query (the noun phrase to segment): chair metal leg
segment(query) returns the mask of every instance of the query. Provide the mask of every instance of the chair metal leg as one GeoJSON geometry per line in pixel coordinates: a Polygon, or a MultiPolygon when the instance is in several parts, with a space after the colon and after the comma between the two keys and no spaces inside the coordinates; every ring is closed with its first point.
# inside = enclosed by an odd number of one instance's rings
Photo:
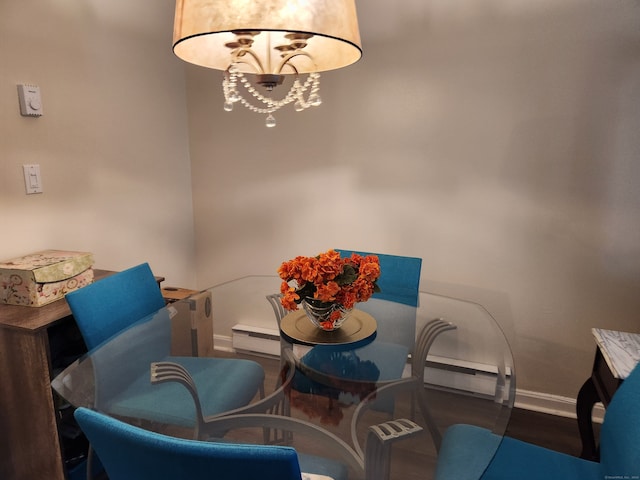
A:
{"type": "Polygon", "coordinates": [[[422,415],[425,420],[435,446],[436,451],[439,452],[442,441],[442,435],[428,407],[428,403],[422,382],[416,385],[416,391],[413,396],[417,396],[417,401],[422,415]]]}
{"type": "MultiPolygon", "coordinates": [[[[418,336],[412,357],[412,363],[411,365],[412,375],[417,381],[416,389],[414,393],[414,398],[418,405],[430,431],[436,450],[439,451],[441,443],[442,437],[430,412],[424,388],[424,381],[425,365],[430,348],[438,336],[443,333],[450,330],[455,330],[457,327],[450,322],[437,318],[427,323],[422,329],[418,336]]],[[[414,403],[412,400],[412,414],[414,414],[414,403]]]]}
{"type": "Polygon", "coordinates": [[[86,469],[86,480],[93,480],[93,463],[94,451],[90,443],[89,445],[87,454],[86,469]]]}
{"type": "Polygon", "coordinates": [[[416,434],[422,431],[422,427],[407,419],[398,419],[369,427],[366,443],[365,462],[365,476],[366,480],[388,480],[390,475],[391,453],[392,443],[416,434]]]}

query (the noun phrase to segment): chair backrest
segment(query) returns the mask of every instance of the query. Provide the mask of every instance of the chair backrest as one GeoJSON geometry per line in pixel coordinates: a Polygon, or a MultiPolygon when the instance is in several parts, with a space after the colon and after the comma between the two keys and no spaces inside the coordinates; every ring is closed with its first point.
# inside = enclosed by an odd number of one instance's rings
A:
{"type": "Polygon", "coordinates": [[[349,257],[354,253],[364,256],[369,255],[376,255],[379,259],[381,274],[377,282],[381,291],[373,297],[409,305],[414,307],[418,307],[419,288],[422,260],[421,258],[355,251],[348,250],[336,249],[342,257],[349,257]]]}
{"type": "MultiPolygon", "coordinates": [[[[102,411],[109,411],[114,401],[118,402],[121,393],[139,379],[148,377],[151,363],[161,361],[171,354],[171,318],[169,309],[165,307],[150,315],[136,321],[118,332],[117,340],[103,343],[91,351],[91,363],[95,377],[94,406],[102,411]]],[[[154,410],[154,405],[158,402],[153,398],[140,392],[140,401],[139,410],[154,410]]],[[[153,414],[150,418],[157,419],[159,415],[153,414]]],[[[153,391],[149,383],[149,394],[153,391]]]]}
{"type": "Polygon", "coordinates": [[[86,435],[105,468],[110,480],[178,480],[182,479],[197,480],[214,478],[218,480],[255,479],[266,480],[299,480],[301,476],[297,453],[292,447],[233,444],[188,440],[170,437],[138,428],[97,412],[82,407],[75,411],[75,416],[81,428],[86,435]]]}
{"type": "Polygon", "coordinates": [[[134,322],[157,311],[165,305],[159,286],[148,264],[145,263],[109,276],[83,288],[67,294],[66,298],[75,319],[88,349],[93,349],[134,322]]]}
{"type": "Polygon", "coordinates": [[[640,473],[640,362],[619,387],[606,410],[603,424],[601,428],[600,437],[601,462],[603,478],[637,478],[640,473]]]}
{"type": "Polygon", "coordinates": [[[280,328],[282,319],[287,313],[281,303],[281,299],[283,295],[279,293],[275,294],[269,294],[265,296],[272,307],[275,317],[277,321],[278,328],[280,328]]]}
{"type": "Polygon", "coordinates": [[[349,257],[353,252],[363,256],[370,255],[375,255],[379,258],[381,274],[377,282],[381,291],[374,294],[370,300],[357,304],[357,308],[370,314],[377,320],[377,334],[379,339],[386,342],[403,345],[412,351],[415,341],[417,308],[419,297],[419,287],[422,259],[414,257],[406,257],[393,255],[336,249],[342,257],[349,257]]]}

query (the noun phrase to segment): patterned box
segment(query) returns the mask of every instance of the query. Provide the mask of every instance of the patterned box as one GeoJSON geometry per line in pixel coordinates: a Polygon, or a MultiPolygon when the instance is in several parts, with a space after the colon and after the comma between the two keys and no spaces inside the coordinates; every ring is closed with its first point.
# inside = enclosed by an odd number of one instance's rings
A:
{"type": "Polygon", "coordinates": [[[7,304],[31,306],[37,307],[47,304],[62,298],[67,293],[92,283],[93,279],[93,257],[92,253],[52,250],[46,250],[10,260],[0,263],[0,301],[7,304]]]}

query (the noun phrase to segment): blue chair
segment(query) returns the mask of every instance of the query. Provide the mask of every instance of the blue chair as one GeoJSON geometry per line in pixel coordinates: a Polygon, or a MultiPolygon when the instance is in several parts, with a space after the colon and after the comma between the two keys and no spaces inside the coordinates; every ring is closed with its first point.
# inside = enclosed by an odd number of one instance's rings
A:
{"type": "Polygon", "coordinates": [[[640,477],[640,363],[618,389],[607,409],[600,433],[601,462],[589,461],[507,437],[502,438],[485,429],[474,426],[461,424],[450,427],[445,434],[439,455],[436,471],[436,480],[464,479],[499,480],[547,480],[551,479],[576,480],[630,479],[640,477]]]}
{"type": "Polygon", "coordinates": [[[421,258],[355,251],[350,250],[336,249],[342,257],[349,257],[354,253],[358,254],[362,256],[373,255],[377,256],[379,260],[381,271],[381,275],[377,282],[381,291],[374,293],[373,298],[377,298],[411,306],[417,308],[419,298],[418,296],[422,262],[421,258]]]}
{"type": "Polygon", "coordinates": [[[165,303],[158,284],[148,264],[145,263],[102,279],[87,286],[80,290],[68,293],[65,297],[72,311],[88,350],[92,350],[136,321],[151,314],[164,307],[165,303]]]}
{"type": "MultiPolygon", "coordinates": [[[[375,365],[379,371],[377,378],[372,370],[373,376],[366,375],[367,369],[355,369],[351,378],[356,380],[384,382],[393,381],[401,378],[409,356],[413,351],[416,339],[416,316],[419,299],[419,288],[422,259],[418,258],[356,251],[336,250],[344,257],[349,257],[354,253],[362,255],[376,255],[380,263],[381,275],[377,282],[381,292],[376,292],[369,301],[357,304],[357,308],[370,314],[377,320],[377,341],[346,353],[346,360],[349,361],[352,354],[362,363],[375,365]],[[385,302],[393,302],[392,306],[385,302]]],[[[343,349],[327,346],[320,346],[313,349],[302,361],[312,368],[318,367],[321,363],[321,356],[343,349]]]]}
{"type": "Polygon", "coordinates": [[[101,459],[110,480],[201,480],[226,480],[249,479],[272,480],[301,480],[302,472],[329,476],[336,480],[347,480],[349,467],[362,471],[364,467],[362,460],[340,439],[310,424],[292,418],[269,415],[244,415],[220,418],[226,431],[235,425],[239,428],[276,425],[293,428],[297,434],[306,432],[313,435],[313,444],[328,448],[332,454],[339,455],[341,461],[308,455],[299,455],[294,448],[286,446],[228,443],[222,441],[208,442],[175,438],[142,429],[89,409],[77,408],[75,417],[101,459]]]}
{"type": "Polygon", "coordinates": [[[145,263],[107,277],[79,290],[67,294],[66,298],[86,344],[92,353],[96,382],[96,408],[114,415],[188,427],[196,426],[196,407],[190,393],[177,383],[151,384],[149,376],[151,362],[168,361],[182,365],[198,387],[201,412],[208,417],[245,406],[258,394],[264,398],[264,370],[258,363],[246,360],[202,357],[180,357],[170,356],[171,337],[170,320],[161,292],[149,266],[145,263]],[[109,339],[116,335],[126,335],[129,328],[137,324],[132,341],[108,343],[109,339]]]}

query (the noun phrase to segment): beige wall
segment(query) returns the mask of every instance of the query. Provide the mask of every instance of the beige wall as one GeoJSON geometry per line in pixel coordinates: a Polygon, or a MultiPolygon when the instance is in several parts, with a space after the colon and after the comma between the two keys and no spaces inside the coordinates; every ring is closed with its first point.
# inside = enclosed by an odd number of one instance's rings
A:
{"type": "Polygon", "coordinates": [[[398,3],[379,1],[358,2],[365,57],[355,66],[322,75],[324,104],[315,111],[278,113],[276,129],[265,129],[263,116],[243,111],[223,112],[220,88],[221,74],[190,66],[187,71],[198,277],[200,287],[250,273],[273,274],[281,261],[298,254],[313,254],[333,246],[423,257],[422,289],[452,294],[482,302],[502,325],[513,347],[520,389],[573,397],[590,371],[594,349],[591,326],[640,332],[640,141],[640,7],[636,1],[417,1],[398,3]]]}
{"type": "Polygon", "coordinates": [[[170,52],[174,4],[149,0],[85,0],[78,2],[67,0],[1,0],[0,9],[0,260],[46,248],[94,251],[97,267],[118,270],[147,260],[157,274],[165,275],[169,283],[195,287],[192,204],[183,64],[170,52]],[[44,115],[39,118],[20,117],[16,84],[35,83],[41,88],[44,115]],[[29,196],[25,195],[22,164],[40,163],[45,193],[29,196]]]}
{"type": "Polygon", "coordinates": [[[265,129],[263,116],[244,112],[223,113],[219,73],[192,67],[185,67],[170,52],[173,2],[132,1],[0,0],[0,256],[4,258],[48,247],[93,250],[98,267],[119,269],[146,260],[171,283],[199,288],[250,273],[270,274],[288,257],[339,247],[421,256],[424,260],[422,288],[440,293],[450,293],[484,303],[503,327],[514,349],[519,388],[573,397],[590,368],[594,347],[589,331],[591,326],[638,331],[640,304],[640,164],[637,159],[640,149],[640,8],[635,0],[474,1],[404,0],[402,6],[381,0],[358,2],[365,53],[358,65],[322,75],[324,104],[314,111],[278,113],[276,129],[265,129]],[[38,119],[20,117],[16,91],[17,83],[35,83],[41,86],[45,115],[38,119]],[[21,165],[40,163],[45,191],[42,195],[25,196],[21,165]]]}

